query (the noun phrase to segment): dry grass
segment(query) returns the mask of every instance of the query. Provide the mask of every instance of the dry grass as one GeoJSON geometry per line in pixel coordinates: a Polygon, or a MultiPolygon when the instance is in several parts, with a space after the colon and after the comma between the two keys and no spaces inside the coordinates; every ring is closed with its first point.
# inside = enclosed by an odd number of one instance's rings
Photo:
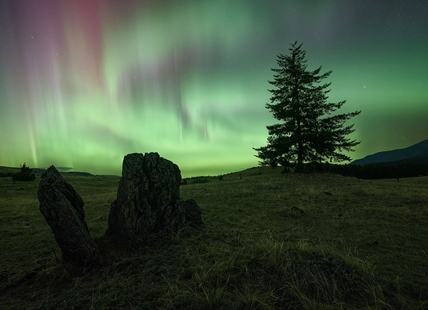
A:
{"type": "Polygon", "coordinates": [[[108,258],[108,265],[103,269],[82,274],[61,263],[60,253],[49,227],[38,209],[37,193],[39,178],[29,183],[14,182],[9,178],[0,178],[0,254],[0,308],[31,308],[54,309],[62,308],[125,309],[155,308],[166,309],[428,309],[428,251],[426,239],[428,232],[428,177],[393,180],[360,180],[333,175],[281,175],[279,169],[253,168],[239,173],[224,175],[222,180],[216,177],[203,182],[188,180],[188,184],[181,187],[182,199],[194,198],[202,208],[206,229],[199,232],[186,227],[176,235],[162,241],[158,240],[136,252],[127,252],[116,247],[104,237],[110,204],[115,198],[119,177],[89,177],[67,176],[66,180],[79,192],[85,203],[86,219],[92,236],[108,258]],[[305,211],[306,216],[297,216],[290,211],[293,205],[305,211]]]}

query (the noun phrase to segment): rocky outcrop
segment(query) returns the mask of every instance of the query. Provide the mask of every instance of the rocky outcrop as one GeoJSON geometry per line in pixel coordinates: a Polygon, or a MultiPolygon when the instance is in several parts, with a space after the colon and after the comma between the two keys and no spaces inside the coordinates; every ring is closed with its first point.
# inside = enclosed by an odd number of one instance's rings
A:
{"type": "Polygon", "coordinates": [[[64,261],[71,261],[81,266],[94,266],[101,265],[102,261],[100,253],[96,245],[90,236],[88,227],[85,221],[85,213],[83,208],[84,204],[82,199],[69,183],[66,182],[55,167],[51,166],[42,174],[38,192],[38,197],[40,204],[40,210],[49,225],[54,233],[55,239],[62,251],[64,261]]]}
{"type": "Polygon", "coordinates": [[[181,183],[181,173],[177,165],[168,160],[161,157],[156,153],[148,153],[144,155],[139,153],[127,154],[123,161],[122,174],[117,193],[117,198],[111,205],[108,221],[108,228],[107,233],[116,236],[122,241],[133,245],[137,245],[145,241],[153,234],[173,234],[186,225],[204,226],[201,217],[201,210],[194,200],[183,201],[179,200],[179,187],[181,183]]]}

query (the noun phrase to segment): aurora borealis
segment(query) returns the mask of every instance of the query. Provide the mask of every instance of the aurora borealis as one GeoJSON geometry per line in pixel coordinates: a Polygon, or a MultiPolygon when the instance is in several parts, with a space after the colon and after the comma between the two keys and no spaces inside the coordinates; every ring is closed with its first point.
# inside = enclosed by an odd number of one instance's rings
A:
{"type": "Polygon", "coordinates": [[[287,54],[291,42],[302,42],[311,70],[323,65],[324,72],[332,69],[330,101],[348,100],[340,112],[362,110],[362,114],[352,120],[356,130],[352,137],[362,142],[350,156],[355,159],[377,152],[411,145],[428,138],[428,3],[420,1],[283,0],[201,0],[195,1],[149,0],[1,0],[0,6],[0,166],[18,166],[25,162],[31,167],[46,167],[54,165],[97,174],[120,174],[123,157],[132,152],[156,152],[179,165],[183,176],[214,175],[256,166],[258,161],[252,148],[266,145],[267,126],[276,122],[265,107],[270,97],[268,80],[272,79],[278,53],[287,54]]]}

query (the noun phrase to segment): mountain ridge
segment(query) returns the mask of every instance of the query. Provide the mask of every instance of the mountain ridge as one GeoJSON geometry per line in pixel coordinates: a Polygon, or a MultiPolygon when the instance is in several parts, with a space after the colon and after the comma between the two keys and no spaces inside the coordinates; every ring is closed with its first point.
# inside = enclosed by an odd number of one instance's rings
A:
{"type": "Polygon", "coordinates": [[[428,139],[427,139],[420,142],[405,148],[397,149],[386,151],[379,152],[372,154],[360,159],[355,160],[350,163],[352,165],[365,165],[379,163],[383,163],[400,161],[415,158],[428,158],[428,139]]]}

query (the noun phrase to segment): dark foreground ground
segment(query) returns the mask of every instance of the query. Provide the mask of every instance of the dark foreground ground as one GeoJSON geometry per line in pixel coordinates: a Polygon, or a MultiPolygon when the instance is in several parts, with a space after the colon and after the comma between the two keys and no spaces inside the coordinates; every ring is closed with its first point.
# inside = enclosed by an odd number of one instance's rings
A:
{"type": "Polygon", "coordinates": [[[0,309],[7,309],[152,309],[428,309],[428,177],[387,180],[361,180],[334,175],[281,175],[280,169],[252,168],[239,173],[224,175],[222,179],[209,177],[189,179],[181,188],[181,198],[194,198],[202,208],[206,229],[200,232],[185,227],[178,235],[154,240],[139,250],[131,252],[120,247],[104,237],[110,205],[115,198],[119,178],[100,176],[65,176],[66,180],[79,192],[85,203],[86,219],[91,233],[106,259],[108,265],[99,270],[83,272],[61,262],[60,253],[50,229],[38,209],[37,190],[40,179],[30,182],[15,182],[8,178],[0,178],[0,309]],[[293,206],[303,210],[305,214],[290,211],[293,206]]]}

